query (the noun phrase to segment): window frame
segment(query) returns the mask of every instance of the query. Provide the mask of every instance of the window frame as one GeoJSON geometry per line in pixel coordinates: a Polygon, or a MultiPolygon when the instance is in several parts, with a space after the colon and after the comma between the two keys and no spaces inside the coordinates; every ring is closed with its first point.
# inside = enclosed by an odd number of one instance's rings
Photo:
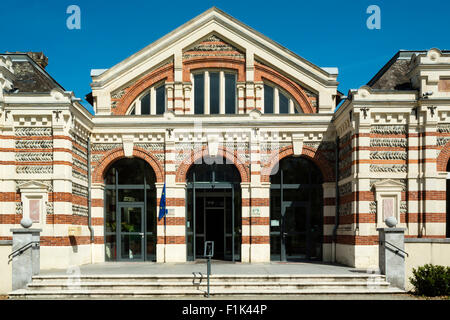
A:
{"type": "Polygon", "coordinates": [[[282,115],[284,114],[289,115],[304,114],[304,112],[299,104],[295,98],[288,92],[283,88],[269,81],[263,81],[262,103],[263,103],[262,109],[262,113],[265,114],[265,105],[264,86],[270,86],[273,90],[273,112],[266,114],[275,115],[282,115]],[[279,104],[280,97],[280,93],[286,97],[288,101],[288,113],[280,113],[279,104]],[[291,99],[293,104],[293,110],[291,110],[291,99]],[[276,98],[278,98],[278,102],[276,102],[276,98]],[[278,106],[278,108],[275,107],[278,106]]]}
{"type": "MultiPolygon", "coordinates": [[[[156,91],[161,87],[165,87],[165,80],[160,81],[145,89],[134,99],[127,111],[125,115],[140,116],[160,116],[163,114],[157,114],[156,95],[156,91]],[[141,114],[141,109],[138,110],[138,106],[137,101],[140,101],[146,94],[150,95],[150,114],[141,114]],[[152,97],[152,90],[154,94],[154,97],[152,97]],[[152,102],[155,102],[153,107],[152,102]],[[132,114],[133,112],[134,110],[134,114],[132,114]]],[[[167,94],[165,91],[164,98],[164,107],[165,113],[167,110],[167,94]]]]}
{"type": "Polygon", "coordinates": [[[237,86],[238,72],[232,69],[212,68],[204,68],[200,69],[192,70],[190,76],[192,86],[191,93],[190,101],[193,103],[190,109],[190,113],[194,115],[229,115],[238,114],[238,93],[237,86]],[[211,82],[210,73],[219,73],[219,113],[211,114],[210,103],[210,98],[211,82]],[[203,114],[195,113],[195,83],[194,76],[199,74],[203,74],[204,84],[203,96],[204,110],[203,114]],[[234,75],[234,84],[235,88],[234,93],[234,113],[226,113],[226,74],[230,74],[234,75]],[[223,91],[222,88],[222,73],[223,75],[223,91]],[[208,76],[205,75],[208,71],[208,76]]]}

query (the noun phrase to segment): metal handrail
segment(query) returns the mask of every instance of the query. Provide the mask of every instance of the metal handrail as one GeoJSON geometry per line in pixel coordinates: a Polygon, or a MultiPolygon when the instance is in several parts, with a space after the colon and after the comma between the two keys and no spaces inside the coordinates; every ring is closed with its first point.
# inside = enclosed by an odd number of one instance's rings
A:
{"type": "Polygon", "coordinates": [[[33,245],[34,244],[38,246],[39,246],[40,242],[38,241],[32,241],[24,245],[20,248],[15,250],[9,255],[8,254],[8,259],[11,260],[10,258],[15,256],[16,254],[17,253],[22,254],[28,247],[33,245]]]}
{"type": "Polygon", "coordinates": [[[409,258],[409,254],[407,252],[391,243],[385,240],[383,241],[378,241],[382,244],[383,242],[387,243],[393,247],[397,249],[398,250],[394,253],[398,253],[400,251],[407,255],[409,258]]]}

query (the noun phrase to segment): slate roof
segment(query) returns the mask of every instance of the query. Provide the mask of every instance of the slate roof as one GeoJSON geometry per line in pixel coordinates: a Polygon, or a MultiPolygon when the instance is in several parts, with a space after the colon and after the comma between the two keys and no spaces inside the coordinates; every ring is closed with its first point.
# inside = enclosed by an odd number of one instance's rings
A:
{"type": "Polygon", "coordinates": [[[13,82],[13,91],[18,90],[19,93],[45,93],[50,91],[55,88],[59,88],[64,90],[41,66],[34,61],[25,53],[7,53],[2,55],[6,55],[10,57],[12,61],[12,67],[14,71],[15,78],[13,82]]]}
{"type": "MultiPolygon", "coordinates": [[[[394,56],[367,84],[370,88],[377,90],[395,90],[399,91],[404,90],[415,90],[412,85],[408,76],[407,75],[409,69],[411,58],[414,54],[423,54],[428,52],[424,50],[412,51],[405,50],[401,50],[394,55],[394,56]]],[[[447,50],[443,50],[442,53],[447,53],[447,50]]]]}

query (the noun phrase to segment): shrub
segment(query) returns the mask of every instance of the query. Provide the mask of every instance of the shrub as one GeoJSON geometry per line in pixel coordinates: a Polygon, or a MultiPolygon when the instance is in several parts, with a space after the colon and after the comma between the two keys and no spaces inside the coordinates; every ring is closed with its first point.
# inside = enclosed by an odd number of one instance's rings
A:
{"type": "Polygon", "coordinates": [[[450,267],[448,267],[437,265],[427,264],[416,269],[413,267],[413,274],[414,276],[410,278],[411,283],[414,287],[414,291],[416,295],[431,296],[446,296],[450,295],[450,267]]]}

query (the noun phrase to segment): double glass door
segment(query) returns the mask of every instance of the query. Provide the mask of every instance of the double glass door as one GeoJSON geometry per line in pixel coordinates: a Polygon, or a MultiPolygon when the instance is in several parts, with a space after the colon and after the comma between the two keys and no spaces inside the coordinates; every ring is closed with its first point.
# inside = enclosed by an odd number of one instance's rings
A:
{"type": "Polygon", "coordinates": [[[188,205],[187,220],[188,260],[203,259],[205,241],[214,241],[214,259],[235,261],[240,259],[240,212],[235,209],[234,189],[216,189],[214,190],[202,189],[188,191],[188,199],[192,199],[188,205]]]}
{"type": "Polygon", "coordinates": [[[308,202],[292,201],[282,201],[280,209],[277,214],[273,214],[271,218],[271,254],[273,260],[285,261],[312,260],[320,259],[320,249],[321,245],[320,238],[320,229],[314,218],[311,214],[310,204],[308,202]]]}

